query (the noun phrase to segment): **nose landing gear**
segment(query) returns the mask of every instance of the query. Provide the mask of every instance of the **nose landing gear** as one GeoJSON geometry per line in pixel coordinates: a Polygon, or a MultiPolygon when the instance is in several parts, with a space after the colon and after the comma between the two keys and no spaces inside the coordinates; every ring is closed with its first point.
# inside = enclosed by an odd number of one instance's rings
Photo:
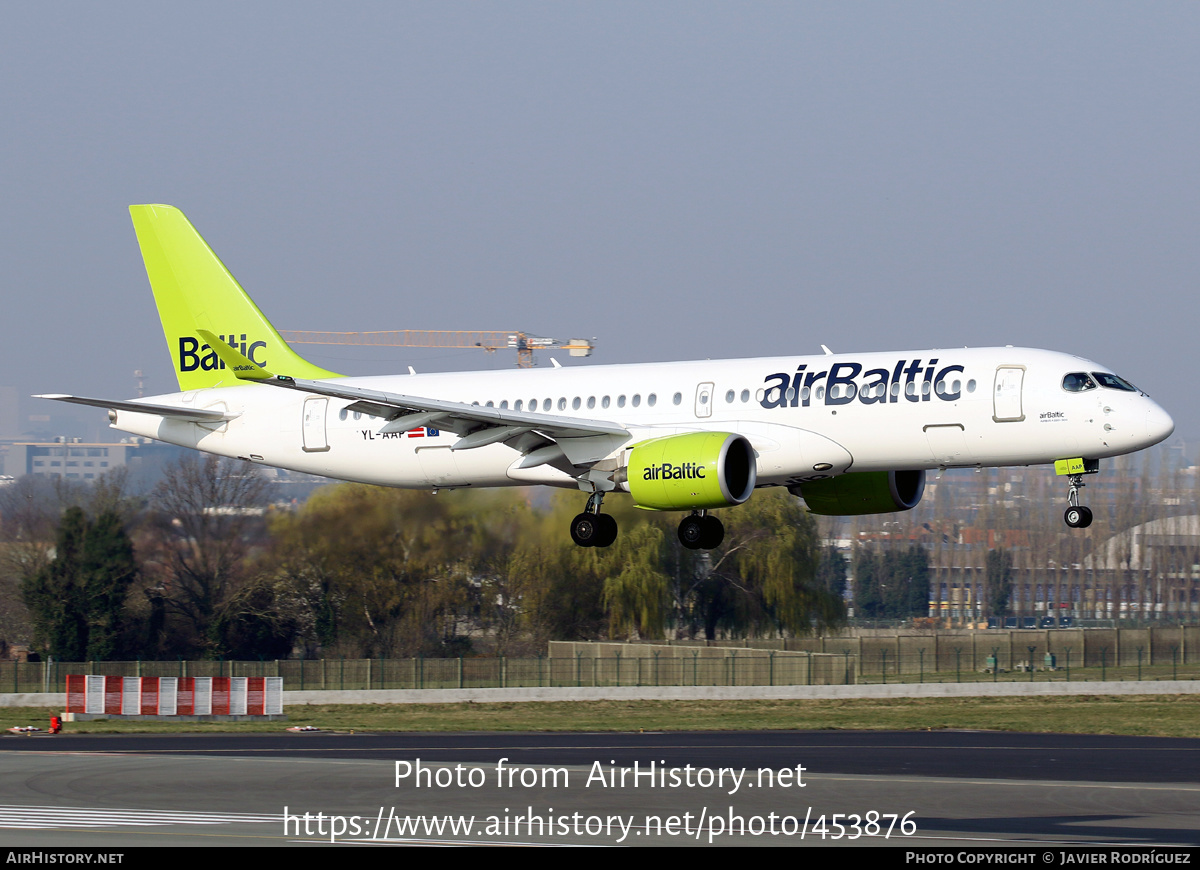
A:
{"type": "Polygon", "coordinates": [[[1069,506],[1065,512],[1064,517],[1066,524],[1072,528],[1086,528],[1091,525],[1093,518],[1092,512],[1088,507],[1079,505],[1079,490],[1085,486],[1082,474],[1072,474],[1067,477],[1070,486],[1068,498],[1069,506]]]}
{"type": "Polygon", "coordinates": [[[1067,477],[1069,486],[1068,507],[1064,515],[1065,523],[1072,528],[1088,528],[1093,520],[1093,513],[1088,507],[1080,505],[1079,491],[1085,486],[1083,479],[1084,475],[1098,473],[1099,469],[1099,460],[1080,459],[1059,460],[1055,462],[1056,475],[1067,477]]]}

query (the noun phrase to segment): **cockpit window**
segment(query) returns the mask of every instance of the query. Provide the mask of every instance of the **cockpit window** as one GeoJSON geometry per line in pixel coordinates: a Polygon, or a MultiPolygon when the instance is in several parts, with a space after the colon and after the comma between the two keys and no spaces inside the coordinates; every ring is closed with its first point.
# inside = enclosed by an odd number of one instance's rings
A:
{"type": "Polygon", "coordinates": [[[1082,372],[1065,374],[1062,385],[1064,390],[1071,392],[1081,392],[1097,388],[1097,385],[1087,373],[1082,372]]]}
{"type": "Polygon", "coordinates": [[[1138,392],[1137,388],[1120,377],[1107,373],[1092,373],[1103,387],[1125,391],[1138,392]]]}

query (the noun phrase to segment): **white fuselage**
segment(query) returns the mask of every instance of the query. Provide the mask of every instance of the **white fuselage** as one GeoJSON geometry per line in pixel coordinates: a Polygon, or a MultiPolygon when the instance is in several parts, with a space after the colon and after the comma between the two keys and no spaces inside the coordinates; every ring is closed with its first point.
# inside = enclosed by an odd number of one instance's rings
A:
{"type": "MultiPolygon", "coordinates": [[[[1044,464],[1071,457],[1097,459],[1133,452],[1163,440],[1174,430],[1170,416],[1143,393],[1105,386],[1073,393],[1062,386],[1070,372],[1106,373],[1108,368],[1069,354],[1012,347],[853,354],[348,378],[333,382],[407,395],[525,410],[617,424],[629,429],[629,438],[609,455],[616,459],[633,444],[660,436],[708,429],[745,435],[756,450],[758,485],[793,483],[823,473],[1044,464]]],[[[542,484],[577,486],[572,476],[548,464],[519,470],[521,454],[502,443],[452,451],[458,435],[435,428],[380,434],[386,420],[346,411],[351,402],[251,383],[148,398],[144,402],[223,411],[238,416],[221,424],[203,424],[126,411],[117,412],[114,428],[207,452],[344,480],[411,488],[542,484]]]]}

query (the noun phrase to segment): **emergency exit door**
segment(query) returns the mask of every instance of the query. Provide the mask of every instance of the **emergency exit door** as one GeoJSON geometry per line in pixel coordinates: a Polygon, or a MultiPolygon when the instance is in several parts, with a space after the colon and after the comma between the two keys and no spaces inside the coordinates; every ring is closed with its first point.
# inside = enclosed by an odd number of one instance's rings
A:
{"type": "Polygon", "coordinates": [[[705,382],[698,385],[696,393],[695,406],[695,415],[699,418],[706,418],[711,416],[713,400],[712,397],[714,384],[711,382],[705,382]]]}

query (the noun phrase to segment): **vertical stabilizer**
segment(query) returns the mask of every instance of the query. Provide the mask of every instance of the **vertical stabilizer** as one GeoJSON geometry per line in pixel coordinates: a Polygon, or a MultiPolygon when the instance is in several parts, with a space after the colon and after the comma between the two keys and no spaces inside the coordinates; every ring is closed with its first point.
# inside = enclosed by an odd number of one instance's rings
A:
{"type": "Polygon", "coordinates": [[[166,205],[134,205],[129,208],[181,391],[246,383],[236,377],[197,330],[204,330],[219,337],[255,363],[274,372],[304,379],[332,378],[341,376],[309,363],[291,349],[180,210],[166,205]]]}

